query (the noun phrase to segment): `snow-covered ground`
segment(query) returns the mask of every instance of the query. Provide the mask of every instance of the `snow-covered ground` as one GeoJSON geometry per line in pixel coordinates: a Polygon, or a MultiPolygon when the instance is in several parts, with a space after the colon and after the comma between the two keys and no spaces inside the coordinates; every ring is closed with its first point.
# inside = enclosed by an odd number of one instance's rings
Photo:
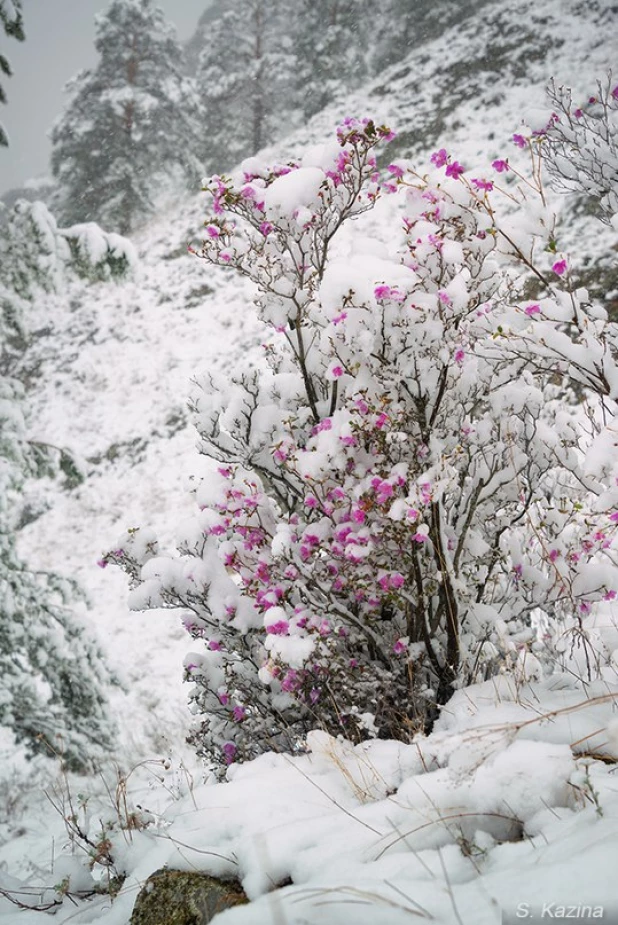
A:
{"type": "MultiPolygon", "coordinates": [[[[209,369],[224,373],[249,354],[260,357],[262,336],[251,308],[250,285],[185,253],[188,239],[199,239],[204,203],[198,196],[164,212],[136,239],[141,264],[129,283],[80,286],[37,305],[33,426],[38,439],[70,449],[82,463],[85,482],[68,493],[49,483],[32,486],[31,506],[47,509],[22,532],[21,549],[36,566],[75,575],[90,595],[83,619],[98,636],[122,685],[110,693],[119,728],[117,761],[123,775],[142,762],[127,782],[131,798],[153,814],[148,826],[117,842],[129,877],[113,905],[107,897],[76,906],[67,898],[54,921],[127,925],[139,884],[162,865],[238,876],[254,903],[222,914],[216,922],[244,925],[403,923],[411,919],[467,925],[500,922],[500,910],[530,912],[550,918],[561,905],[602,907],[618,919],[614,872],[618,858],[618,675],[612,667],[594,683],[581,685],[573,672],[540,681],[507,675],[459,692],[445,709],[433,734],[410,745],[376,741],[354,748],[315,731],[305,756],[268,755],[231,771],[229,784],[201,785],[201,769],[183,742],[190,722],[181,664],[191,644],[174,612],[128,613],[126,578],[96,564],[127,526],[152,526],[171,547],[176,528],[192,510],[191,483],[206,472],[186,406],[192,378],[209,369]]],[[[393,152],[423,158],[443,145],[465,165],[489,164],[497,156],[518,157],[509,140],[530,107],[544,106],[543,87],[551,75],[585,95],[616,57],[616,12],[610,3],[551,0],[542,6],[521,0],[508,5],[488,4],[473,21],[398,63],[374,85],[347,101],[347,111],[387,121],[399,134],[393,152]]],[[[18,896],[26,904],[37,901],[38,891],[61,881],[71,864],[58,858],[71,852],[62,819],[40,790],[44,785],[54,801],[65,785],[49,762],[27,765],[10,742],[1,743],[0,797],[6,795],[7,811],[0,821],[0,889],[12,890],[27,880],[34,893],[18,896]]],[[[280,160],[330,135],[344,111],[333,106],[275,149],[280,160]]],[[[72,793],[92,793],[92,805],[107,813],[111,802],[100,779],[70,781],[72,793]]],[[[41,914],[21,910],[0,895],[0,922],[40,923],[41,914]]],[[[606,638],[618,617],[618,605],[609,602],[599,618],[606,638]]],[[[371,219],[374,233],[383,220],[379,209],[371,219]]]]}

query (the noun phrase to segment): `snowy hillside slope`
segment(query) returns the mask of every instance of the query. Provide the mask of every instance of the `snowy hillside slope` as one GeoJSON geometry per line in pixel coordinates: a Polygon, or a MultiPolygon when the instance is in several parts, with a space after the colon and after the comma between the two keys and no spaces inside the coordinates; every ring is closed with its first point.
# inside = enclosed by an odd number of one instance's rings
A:
{"type": "MultiPolygon", "coordinates": [[[[173,752],[190,761],[182,743],[189,723],[181,663],[191,644],[175,613],[128,613],[126,578],[96,563],[126,527],[151,526],[171,546],[177,525],[191,512],[190,484],[209,469],[195,451],[196,438],[186,406],[193,376],[208,369],[226,372],[251,355],[260,362],[262,334],[250,308],[251,286],[185,253],[188,240],[199,240],[205,205],[198,195],[159,215],[136,239],[142,262],[134,278],[123,284],[75,285],[65,294],[40,301],[33,323],[39,332],[31,359],[32,434],[39,440],[70,449],[80,461],[86,480],[71,491],[59,492],[57,484],[32,485],[29,505],[42,513],[22,530],[21,550],[35,566],[75,575],[91,597],[83,619],[98,635],[124,687],[111,693],[119,724],[119,758],[126,763],[173,752]]],[[[614,894],[602,892],[618,857],[614,768],[596,764],[588,787],[583,764],[576,769],[568,746],[607,725],[611,704],[578,728],[567,719],[555,735],[541,735],[535,755],[509,754],[494,760],[513,763],[513,776],[498,768],[495,803],[486,800],[484,812],[493,812],[509,793],[514,801],[538,778],[533,799],[518,812],[528,827],[523,841],[496,846],[492,831],[458,844],[452,825],[445,840],[414,841],[381,860],[375,841],[349,851],[357,832],[408,830],[401,805],[426,813],[416,800],[420,791],[438,815],[478,811],[480,792],[492,775],[493,746],[475,762],[475,726],[495,726],[573,704],[541,685],[516,698],[498,687],[462,693],[426,749],[441,753],[434,761],[442,777],[426,789],[416,757],[400,748],[377,742],[366,754],[332,756],[333,746],[315,741],[316,756],[297,760],[302,785],[290,782],[287,758],[264,759],[237,772],[233,787],[220,803],[233,807],[227,820],[211,829],[211,817],[191,816],[191,800],[170,810],[176,837],[202,851],[224,845],[238,857],[252,899],[291,873],[306,895],[291,887],[283,911],[264,897],[258,905],[221,916],[221,923],[324,922],[320,899],[332,900],[329,922],[404,922],[417,901],[440,921],[465,923],[496,921],[497,899],[541,901],[543,878],[557,891],[562,870],[573,883],[581,876],[590,887],[585,899],[609,902],[614,894]],[[354,781],[359,767],[369,767],[377,791],[363,797],[354,781]],[[341,854],[339,863],[326,870],[323,845],[331,840],[341,854]],[[277,828],[267,828],[280,794],[282,840],[275,849],[277,828]],[[460,736],[462,771],[444,741],[460,736]],[[270,866],[254,847],[264,841],[275,854],[270,866]],[[246,806],[266,794],[263,812],[248,816],[246,806]],[[397,888],[379,905],[370,896],[384,896],[387,881],[397,888]],[[602,819],[591,795],[602,790],[602,819]],[[343,824],[350,813],[363,819],[347,829],[343,824]],[[309,807],[286,821],[295,804],[309,807]],[[516,892],[523,881],[532,885],[529,893],[516,892]],[[359,896],[368,908],[346,904],[359,896]],[[407,779],[399,798],[390,796],[407,779]]],[[[521,157],[509,140],[531,108],[545,108],[544,89],[549,76],[573,86],[575,98],[584,97],[618,57],[618,6],[607,1],[549,0],[541,6],[527,0],[486,4],[474,16],[397,63],[369,86],[322,113],[271,151],[281,161],[330,136],[342,115],[370,115],[391,125],[398,134],[387,157],[412,156],[422,165],[435,148],[445,146],[466,166],[488,165],[496,157],[521,157]]],[[[63,909],[56,920],[126,925],[137,882],[162,862],[199,864],[197,853],[188,862],[152,843],[143,843],[143,859],[134,863],[131,888],[113,908],[63,909]]],[[[32,814],[23,820],[25,835],[0,847],[0,859],[23,877],[37,867],[43,883],[50,840],[32,814]]],[[[197,794],[198,805],[213,808],[220,791],[207,788],[197,794]]],[[[615,237],[599,231],[595,248],[615,246],[615,237]]],[[[387,209],[367,219],[375,232],[385,220],[387,209]]],[[[14,921],[15,910],[0,905],[0,921],[14,921]]],[[[62,838],[62,828],[47,809],[56,839],[62,838]]],[[[41,919],[25,913],[25,925],[41,919]]],[[[607,734],[592,741],[600,750],[607,734]]]]}

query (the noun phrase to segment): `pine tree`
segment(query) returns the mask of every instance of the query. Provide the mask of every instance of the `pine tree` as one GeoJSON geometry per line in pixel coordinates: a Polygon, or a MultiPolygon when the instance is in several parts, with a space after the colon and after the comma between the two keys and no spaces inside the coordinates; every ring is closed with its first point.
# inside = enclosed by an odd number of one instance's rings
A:
{"type": "Polygon", "coordinates": [[[338,90],[350,89],[358,85],[368,74],[367,61],[368,29],[373,24],[374,10],[370,11],[366,0],[301,0],[294,30],[294,52],[296,59],[296,93],[299,105],[305,117],[309,118],[331,102],[338,90]]]}
{"type": "MultiPolygon", "coordinates": [[[[23,41],[25,37],[23,27],[23,21],[21,9],[22,4],[21,0],[0,0],[0,24],[2,24],[5,34],[18,40],[23,41]]],[[[0,52],[0,72],[6,76],[11,76],[12,72],[9,62],[5,55],[0,52]]],[[[8,147],[8,137],[4,128],[0,122],[0,147],[8,147]]],[[[0,83],[0,103],[6,103],[6,95],[0,83]]]]}
{"type": "Polygon", "coordinates": [[[285,115],[291,108],[290,90],[293,71],[289,33],[289,13],[281,0],[240,0],[233,12],[228,11],[212,24],[208,37],[208,42],[200,57],[197,76],[198,92],[204,111],[205,134],[202,147],[208,167],[223,172],[243,158],[260,150],[269,138],[281,131],[285,115]]]}
{"type": "Polygon", "coordinates": [[[112,0],[108,10],[97,18],[95,46],[101,58],[96,68],[81,73],[69,83],[70,103],[52,130],[52,169],[60,187],[58,209],[61,219],[68,223],[94,220],[123,234],[130,232],[152,209],[153,192],[164,175],[179,170],[193,186],[201,171],[196,156],[196,130],[191,114],[196,111],[192,83],[181,73],[181,51],[171,27],[150,0],[112,0]]]}

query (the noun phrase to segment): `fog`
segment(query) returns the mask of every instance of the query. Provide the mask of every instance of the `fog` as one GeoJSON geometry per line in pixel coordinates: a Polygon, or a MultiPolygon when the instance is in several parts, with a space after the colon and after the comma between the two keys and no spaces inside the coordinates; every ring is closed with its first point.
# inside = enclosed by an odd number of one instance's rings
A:
{"type": "MultiPolygon", "coordinates": [[[[7,95],[8,105],[0,106],[0,117],[8,133],[10,144],[8,149],[0,148],[0,194],[32,178],[48,172],[50,148],[47,133],[64,106],[63,88],[67,80],[80,70],[94,64],[97,58],[94,48],[94,16],[108,6],[108,0],[23,0],[26,42],[20,43],[1,34],[0,41],[13,70],[13,77],[1,79],[7,95]]],[[[156,0],[169,20],[176,25],[180,40],[188,39],[209,0],[156,0]]]]}

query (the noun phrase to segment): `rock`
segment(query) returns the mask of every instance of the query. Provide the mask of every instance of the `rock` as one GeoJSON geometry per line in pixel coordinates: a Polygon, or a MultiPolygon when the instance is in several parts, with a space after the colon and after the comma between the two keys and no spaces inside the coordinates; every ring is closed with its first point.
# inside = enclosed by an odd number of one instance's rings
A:
{"type": "Polygon", "coordinates": [[[129,925],[207,925],[217,913],[234,906],[249,902],[238,882],[220,880],[202,873],[163,869],[155,872],[149,877],[137,898],[129,925]]]}

